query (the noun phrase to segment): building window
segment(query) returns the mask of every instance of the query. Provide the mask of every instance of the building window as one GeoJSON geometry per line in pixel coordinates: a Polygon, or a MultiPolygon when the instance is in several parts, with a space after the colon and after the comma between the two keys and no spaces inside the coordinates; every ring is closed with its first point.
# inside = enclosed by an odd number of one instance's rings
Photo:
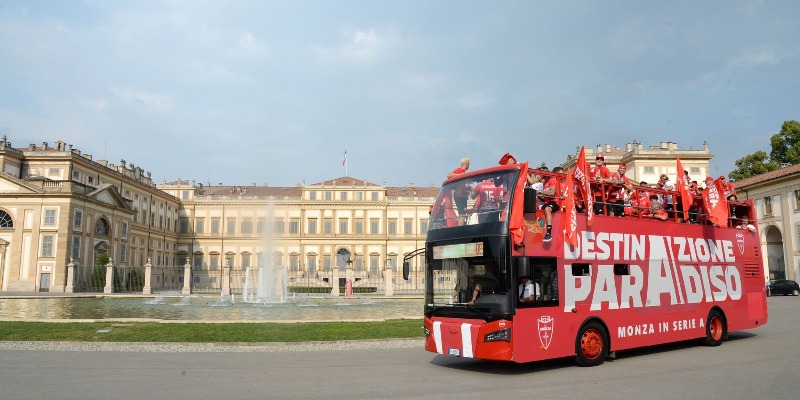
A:
{"type": "Polygon", "coordinates": [[[227,218],[227,222],[226,233],[230,234],[235,233],[236,229],[236,218],[227,218]]]}
{"type": "Polygon", "coordinates": [[[242,233],[244,233],[249,234],[253,232],[253,222],[251,218],[243,218],[241,228],[242,233]]]}
{"type": "Polygon", "coordinates": [[[182,190],[182,199],[184,200],[188,200],[190,197],[190,192],[188,190],[184,190],[183,192],[182,190]]]}
{"type": "Polygon", "coordinates": [[[60,174],[61,170],[58,168],[49,168],[48,176],[56,176],[60,174]]]}
{"type": "Polygon", "coordinates": [[[331,234],[333,233],[332,224],[332,219],[326,218],[324,221],[324,234],[331,234]]]}
{"type": "Polygon", "coordinates": [[[108,236],[109,234],[109,229],[108,222],[104,219],[99,219],[96,224],[94,232],[96,236],[108,236]]]}
{"type": "Polygon", "coordinates": [[[420,223],[420,234],[426,234],[428,230],[428,220],[421,220],[420,223]]]}
{"type": "Polygon", "coordinates": [[[340,193],[341,201],[347,201],[348,199],[348,193],[346,192],[342,192],[340,193]]]}
{"type": "Polygon", "coordinates": [[[355,233],[358,234],[363,234],[364,232],[364,220],[362,219],[357,219],[355,222],[355,233]]]}
{"type": "Polygon", "coordinates": [[[317,198],[317,193],[313,191],[309,192],[309,199],[313,201],[315,201],[317,198]]]}
{"type": "Polygon", "coordinates": [[[653,166],[645,166],[644,169],[644,173],[647,174],[654,174],[655,172],[655,170],[653,166]]]}
{"type": "Polygon", "coordinates": [[[42,240],[42,249],[41,253],[42,257],[54,257],[54,251],[53,247],[54,243],[54,235],[43,235],[42,240]]]}
{"type": "Polygon", "coordinates": [[[379,192],[371,192],[371,195],[372,201],[378,201],[379,198],[378,193],[379,192]]]}
{"type": "Polygon", "coordinates": [[[290,256],[290,270],[293,271],[298,271],[299,265],[299,260],[298,256],[290,256]]]}
{"type": "Polygon", "coordinates": [[[387,234],[392,235],[398,234],[397,233],[397,221],[394,219],[392,219],[388,221],[387,228],[387,234]]]}
{"type": "Polygon", "coordinates": [[[331,269],[331,257],[329,256],[324,256],[323,259],[323,271],[325,272],[329,272],[331,269]]]}
{"type": "Polygon", "coordinates": [[[273,233],[282,234],[284,233],[285,229],[285,223],[283,219],[281,218],[276,218],[274,221],[273,229],[273,233]]]}
{"type": "Polygon", "coordinates": [[[795,190],[794,193],[794,207],[795,211],[800,211],[800,190],[795,190]]]}
{"type": "Polygon", "coordinates": [[[211,255],[210,258],[210,269],[215,270],[219,268],[219,255],[211,255]]]}
{"type": "Polygon", "coordinates": [[[211,233],[220,233],[220,225],[221,223],[220,218],[212,218],[211,221],[211,233]]]}
{"type": "Polygon", "coordinates": [[[371,255],[370,258],[370,272],[372,276],[376,276],[379,272],[379,256],[377,255],[371,255]]]}
{"type": "Polygon", "coordinates": [[[299,219],[292,219],[290,220],[289,229],[289,233],[292,234],[298,234],[299,232],[299,219]]]}
{"type": "Polygon", "coordinates": [[[201,254],[195,254],[193,257],[193,268],[198,269],[202,268],[203,266],[203,255],[201,254]]]}
{"type": "Polygon", "coordinates": [[[364,193],[362,192],[356,192],[356,200],[359,201],[363,201],[364,199],[364,193]]]}
{"type": "Polygon", "coordinates": [[[81,238],[78,236],[73,236],[71,254],[71,256],[75,258],[79,258],[80,256],[80,246],[81,238]]]}
{"type": "Polygon", "coordinates": [[[179,233],[185,234],[188,233],[189,228],[189,222],[188,218],[180,218],[179,229],[179,233]]]}
{"type": "Polygon", "coordinates": [[[93,185],[94,184],[94,180],[93,177],[89,176],[88,178],[87,176],[87,181],[89,185],[93,185]]]}
{"type": "Polygon", "coordinates": [[[339,222],[339,234],[347,234],[348,232],[348,227],[349,223],[348,219],[340,219],[339,222]]]}
{"type": "Polygon", "coordinates": [[[195,232],[199,234],[204,232],[204,219],[197,219],[195,223],[196,227],[195,228],[195,232]]]}
{"type": "Polygon", "coordinates": [[[82,226],[82,210],[76,209],[74,213],[73,225],[73,229],[80,230],[82,226]]]}
{"type": "Polygon", "coordinates": [[[690,168],[690,172],[692,175],[696,175],[700,173],[700,167],[692,167],[690,168]]]}
{"type": "Polygon", "coordinates": [[[332,192],[330,191],[325,191],[324,194],[324,199],[330,201],[328,200],[332,200],[332,192]]]}
{"type": "Polygon", "coordinates": [[[307,259],[307,264],[309,275],[312,276],[316,274],[316,257],[314,256],[308,256],[307,259]]]}
{"type": "Polygon", "coordinates": [[[128,234],[128,223],[127,221],[123,221],[121,227],[122,225],[122,238],[125,239],[127,238],[128,234]]]}
{"type": "Polygon", "coordinates": [[[307,233],[310,234],[316,234],[317,232],[317,219],[315,218],[311,218],[309,219],[308,220],[308,229],[307,233]]]}
{"type": "Polygon", "coordinates": [[[380,233],[379,230],[379,219],[375,218],[371,219],[370,220],[370,234],[376,235],[380,233]]]}
{"type": "Polygon", "coordinates": [[[404,219],[404,234],[407,235],[413,235],[413,220],[411,219],[404,219]]]}
{"type": "Polygon", "coordinates": [[[44,225],[55,225],[56,223],[56,210],[54,209],[47,209],[45,210],[44,221],[44,225]]]}
{"type": "Polygon", "coordinates": [[[242,269],[246,269],[250,267],[250,254],[243,254],[242,257],[242,269]]]}
{"type": "Polygon", "coordinates": [[[127,258],[127,244],[123,243],[122,243],[120,247],[120,262],[126,262],[127,258]]]}
{"type": "Polygon", "coordinates": [[[773,214],[772,198],[770,197],[765,197],[764,200],[764,212],[765,216],[772,216],[773,214]]]}
{"type": "Polygon", "coordinates": [[[362,272],[363,270],[363,259],[361,258],[356,258],[355,263],[355,267],[354,267],[356,272],[362,272]]]}

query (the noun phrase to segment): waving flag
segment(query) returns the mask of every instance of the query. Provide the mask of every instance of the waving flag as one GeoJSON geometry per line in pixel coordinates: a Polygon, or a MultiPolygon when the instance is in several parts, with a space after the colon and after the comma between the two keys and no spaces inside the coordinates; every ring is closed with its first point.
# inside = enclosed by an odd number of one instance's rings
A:
{"type": "Polygon", "coordinates": [[[706,181],[706,188],[702,193],[703,203],[705,211],[709,219],[715,226],[722,227],[727,226],[727,222],[729,215],[729,210],[727,201],[722,194],[724,193],[724,189],[722,181],[718,178],[715,182],[709,176],[706,181]]]}
{"type": "Polygon", "coordinates": [[[344,153],[342,164],[342,166],[346,166],[347,156],[347,150],[345,150],[344,153]]]}
{"type": "Polygon", "coordinates": [[[578,183],[582,197],[583,197],[587,215],[587,223],[591,228],[593,221],[593,205],[594,199],[591,191],[588,173],[588,166],[586,160],[584,147],[581,147],[581,150],[577,160],[574,176],[578,183]]]}
{"type": "Polygon", "coordinates": [[[575,206],[575,196],[573,188],[573,176],[568,168],[566,182],[566,191],[565,208],[567,216],[564,220],[564,238],[565,242],[571,244],[573,247],[577,245],[577,212],[575,206]]]}
{"type": "Polygon", "coordinates": [[[682,206],[683,214],[683,219],[688,221],[688,210],[691,205],[693,201],[692,196],[690,192],[690,182],[687,181],[687,177],[682,166],[680,159],[676,157],[677,161],[677,169],[676,188],[679,194],[680,201],[682,206]]]}
{"type": "Polygon", "coordinates": [[[515,245],[520,245],[524,239],[525,229],[524,219],[523,215],[524,211],[524,189],[527,178],[528,164],[527,162],[520,164],[520,172],[515,187],[513,201],[510,212],[509,226],[509,230],[512,236],[513,241],[515,245]]]}

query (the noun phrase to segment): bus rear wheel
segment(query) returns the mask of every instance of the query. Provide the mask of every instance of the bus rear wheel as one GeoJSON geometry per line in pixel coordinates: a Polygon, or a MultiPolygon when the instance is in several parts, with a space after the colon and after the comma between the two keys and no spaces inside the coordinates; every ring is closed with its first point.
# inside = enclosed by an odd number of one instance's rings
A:
{"type": "Polygon", "coordinates": [[[704,343],[709,346],[719,346],[727,335],[727,329],[726,322],[720,311],[714,309],[709,312],[706,323],[706,337],[704,343]]]}
{"type": "Polygon", "coordinates": [[[602,325],[596,321],[592,321],[585,324],[581,329],[576,339],[576,362],[579,366],[586,367],[596,366],[603,363],[608,352],[608,339],[606,331],[602,325]]]}

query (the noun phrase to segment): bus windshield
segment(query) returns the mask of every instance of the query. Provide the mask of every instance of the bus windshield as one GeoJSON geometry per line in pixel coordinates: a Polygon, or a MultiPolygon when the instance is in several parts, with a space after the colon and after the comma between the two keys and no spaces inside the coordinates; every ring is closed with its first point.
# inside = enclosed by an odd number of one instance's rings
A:
{"type": "Polygon", "coordinates": [[[467,243],[461,242],[454,242],[431,245],[429,249],[429,286],[426,292],[426,306],[430,308],[468,306],[480,307],[483,313],[491,313],[508,312],[511,272],[508,265],[509,255],[506,250],[508,246],[508,237],[491,237],[481,240],[474,240],[467,243]]]}
{"type": "Polygon", "coordinates": [[[508,215],[509,200],[514,188],[519,170],[501,170],[494,172],[470,176],[450,182],[444,185],[432,209],[430,230],[472,225],[506,223],[508,215]]]}

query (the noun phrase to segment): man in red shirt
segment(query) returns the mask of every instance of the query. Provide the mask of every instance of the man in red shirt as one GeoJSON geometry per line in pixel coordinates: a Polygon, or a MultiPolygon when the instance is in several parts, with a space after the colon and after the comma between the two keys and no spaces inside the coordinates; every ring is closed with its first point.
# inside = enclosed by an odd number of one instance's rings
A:
{"type": "Polygon", "coordinates": [[[632,191],[633,189],[631,182],[625,175],[627,167],[625,163],[620,163],[617,171],[611,175],[610,182],[615,185],[609,189],[608,195],[609,209],[609,215],[614,216],[622,216],[624,209],[624,200],[622,192],[623,188],[632,191]]]}
{"type": "Polygon", "coordinates": [[[594,181],[591,185],[595,199],[594,206],[594,215],[600,215],[604,214],[604,196],[602,183],[603,184],[611,183],[611,173],[605,165],[604,157],[603,154],[597,154],[594,167],[590,168],[589,173],[589,177],[594,181]]]}
{"type": "MultiPolygon", "coordinates": [[[[541,194],[545,199],[542,209],[545,211],[545,220],[547,231],[542,241],[548,242],[552,240],[552,216],[554,212],[561,211],[563,198],[566,196],[565,190],[572,190],[572,188],[567,188],[564,180],[563,175],[551,177],[545,184],[541,194]]],[[[553,173],[563,174],[563,168],[559,166],[553,169],[553,173]]]]}
{"type": "Polygon", "coordinates": [[[499,219],[499,213],[491,213],[489,212],[499,210],[502,197],[503,188],[490,179],[487,179],[476,186],[472,193],[472,198],[475,199],[475,203],[473,207],[473,213],[478,213],[480,223],[489,222],[492,215],[497,214],[495,218],[499,219]]]}

